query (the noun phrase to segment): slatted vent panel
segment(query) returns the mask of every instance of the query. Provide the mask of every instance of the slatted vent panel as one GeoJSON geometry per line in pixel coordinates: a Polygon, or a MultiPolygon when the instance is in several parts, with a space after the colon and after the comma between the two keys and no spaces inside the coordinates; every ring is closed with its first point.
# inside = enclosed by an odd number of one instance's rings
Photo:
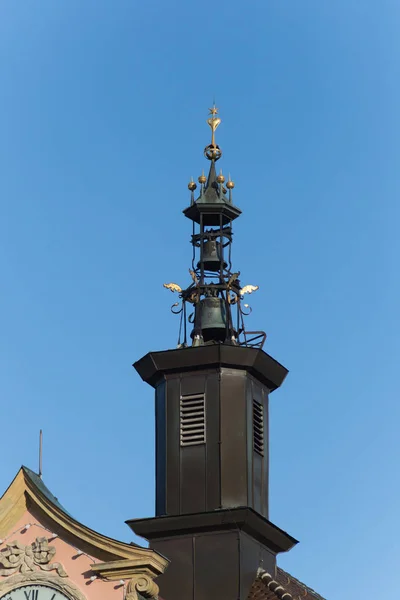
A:
{"type": "Polygon", "coordinates": [[[198,395],[182,396],[180,402],[180,440],[181,446],[185,446],[201,444],[205,444],[205,398],[203,394],[198,395]]]}
{"type": "Polygon", "coordinates": [[[253,399],[253,448],[256,452],[262,456],[264,455],[264,420],[263,407],[260,403],[253,399]]]}

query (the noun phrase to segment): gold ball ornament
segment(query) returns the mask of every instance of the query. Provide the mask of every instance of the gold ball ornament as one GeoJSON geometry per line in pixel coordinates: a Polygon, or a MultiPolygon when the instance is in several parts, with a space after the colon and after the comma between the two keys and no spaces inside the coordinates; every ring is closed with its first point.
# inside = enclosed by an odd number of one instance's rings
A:
{"type": "Polygon", "coordinates": [[[230,180],[226,183],[226,187],[229,189],[233,189],[235,186],[234,182],[230,180]]]}
{"type": "Polygon", "coordinates": [[[206,176],[203,173],[202,175],[198,177],[198,180],[200,184],[205,184],[207,180],[206,176]]]}
{"type": "Polygon", "coordinates": [[[222,183],[221,184],[225,182],[225,178],[221,171],[219,175],[218,174],[217,179],[218,183],[222,183]]]}
{"type": "Polygon", "coordinates": [[[193,181],[190,181],[188,185],[188,189],[191,191],[193,191],[197,188],[197,184],[192,180],[193,181]]]}

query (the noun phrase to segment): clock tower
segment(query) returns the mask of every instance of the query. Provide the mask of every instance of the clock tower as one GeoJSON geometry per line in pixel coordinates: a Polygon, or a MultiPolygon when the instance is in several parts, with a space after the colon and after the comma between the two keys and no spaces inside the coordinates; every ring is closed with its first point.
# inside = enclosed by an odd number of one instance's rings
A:
{"type": "Polygon", "coordinates": [[[190,202],[182,212],[191,223],[192,256],[189,265],[189,286],[167,283],[163,287],[179,296],[172,309],[180,318],[180,334],[177,348],[149,353],[133,365],[142,378],[155,389],[156,439],[156,518],[127,521],[134,532],[150,541],[150,547],[171,560],[171,565],[159,581],[162,597],[190,600],[246,600],[259,568],[275,573],[277,553],[288,551],[297,541],[269,520],[268,490],[269,480],[269,426],[268,409],[270,394],[280,387],[288,370],[263,350],[267,334],[261,331],[247,331],[245,321],[250,307],[247,299],[259,286],[243,282],[233,251],[233,224],[242,212],[234,202],[234,182],[216,167],[223,154],[216,140],[216,131],[221,122],[215,105],[206,120],[211,130],[211,141],[203,152],[209,164],[208,177],[202,173],[198,179],[199,186],[192,180],[189,184],[190,202]]]}

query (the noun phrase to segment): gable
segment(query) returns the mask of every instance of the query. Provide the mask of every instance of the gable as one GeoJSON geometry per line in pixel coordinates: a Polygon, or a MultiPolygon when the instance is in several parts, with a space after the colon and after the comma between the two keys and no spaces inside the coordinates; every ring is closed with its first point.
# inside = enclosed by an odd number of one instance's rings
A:
{"type": "Polygon", "coordinates": [[[73,600],[122,600],[126,595],[127,600],[136,600],[140,592],[147,598],[157,596],[158,588],[154,580],[166,569],[168,561],[153,550],[121,542],[101,535],[73,519],[37,476],[30,469],[22,468],[0,501],[0,598],[14,586],[31,585],[49,585],[73,600]]]}

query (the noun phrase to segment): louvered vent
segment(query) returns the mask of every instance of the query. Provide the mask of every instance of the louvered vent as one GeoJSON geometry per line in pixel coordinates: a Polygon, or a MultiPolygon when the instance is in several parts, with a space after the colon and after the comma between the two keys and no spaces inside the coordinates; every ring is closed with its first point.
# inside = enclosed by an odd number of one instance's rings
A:
{"type": "Polygon", "coordinates": [[[262,456],[264,455],[264,424],[263,405],[253,399],[253,448],[256,452],[262,456]]]}
{"type": "Polygon", "coordinates": [[[181,446],[185,446],[201,444],[205,444],[205,398],[203,394],[198,395],[182,396],[180,402],[180,440],[181,446]]]}

